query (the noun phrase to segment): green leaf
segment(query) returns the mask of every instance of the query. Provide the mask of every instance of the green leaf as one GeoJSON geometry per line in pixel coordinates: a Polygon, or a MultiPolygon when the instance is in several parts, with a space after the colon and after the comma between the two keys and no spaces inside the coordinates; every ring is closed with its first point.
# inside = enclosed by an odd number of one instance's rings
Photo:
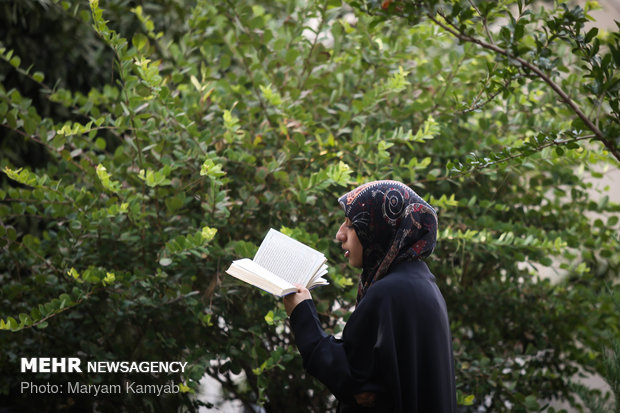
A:
{"type": "Polygon", "coordinates": [[[26,134],[30,135],[34,134],[38,125],[38,122],[32,117],[28,116],[23,119],[24,125],[24,130],[26,134]]]}
{"type": "Polygon", "coordinates": [[[95,147],[100,150],[105,150],[106,146],[106,142],[105,139],[101,138],[97,138],[95,141],[95,147]]]}
{"type": "Polygon", "coordinates": [[[20,325],[24,325],[25,326],[31,324],[31,319],[29,315],[25,313],[20,313],[18,316],[20,320],[20,325]]]}
{"type": "Polygon", "coordinates": [[[594,27],[589,30],[584,39],[585,44],[586,43],[589,43],[593,38],[597,36],[599,30],[595,27],[594,27]]]}
{"type": "Polygon", "coordinates": [[[10,330],[15,331],[17,331],[19,327],[19,325],[16,320],[12,317],[8,317],[7,320],[6,324],[10,330]]]}
{"type": "Polygon", "coordinates": [[[136,33],[132,38],[132,43],[135,48],[136,46],[136,49],[141,50],[144,48],[148,45],[148,39],[144,34],[140,33],[136,33]]]}
{"type": "Polygon", "coordinates": [[[32,76],[35,81],[39,83],[41,83],[43,82],[45,77],[43,73],[41,72],[34,72],[32,76]]]}
{"type": "Polygon", "coordinates": [[[541,408],[537,400],[536,396],[532,395],[528,395],[525,399],[525,406],[526,406],[528,410],[537,411],[541,408]]]}
{"type": "Polygon", "coordinates": [[[264,319],[265,318],[266,323],[270,325],[274,325],[274,314],[272,310],[271,310],[265,315],[264,319]]]}
{"type": "Polygon", "coordinates": [[[142,169],[137,176],[146,183],[146,185],[152,188],[154,187],[161,186],[170,185],[171,181],[166,178],[168,171],[165,169],[155,171],[153,170],[146,170],[142,169]]]}
{"type": "Polygon", "coordinates": [[[118,192],[120,189],[120,183],[116,181],[111,180],[111,175],[108,173],[106,168],[100,163],[96,168],[96,172],[99,179],[104,188],[112,192],[118,192]]]}
{"type": "Polygon", "coordinates": [[[202,242],[208,242],[212,240],[215,236],[217,232],[217,228],[211,228],[207,226],[206,226],[202,228],[201,234],[202,242]]]}
{"type": "Polygon", "coordinates": [[[223,171],[221,165],[217,164],[211,159],[207,158],[203,163],[201,167],[200,176],[207,176],[211,178],[217,178],[225,175],[227,172],[223,171]]]}
{"type": "Polygon", "coordinates": [[[108,285],[113,284],[116,280],[116,276],[114,273],[110,272],[106,272],[106,275],[102,281],[103,284],[107,286],[108,285]]]}
{"type": "Polygon", "coordinates": [[[7,226],[6,229],[7,238],[11,241],[15,241],[17,238],[17,233],[14,227],[10,226],[7,226]]]}

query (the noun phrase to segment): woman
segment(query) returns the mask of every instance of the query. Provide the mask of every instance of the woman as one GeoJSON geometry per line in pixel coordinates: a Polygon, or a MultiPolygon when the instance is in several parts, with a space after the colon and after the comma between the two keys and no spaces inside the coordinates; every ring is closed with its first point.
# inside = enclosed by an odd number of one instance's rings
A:
{"type": "Polygon", "coordinates": [[[428,267],[422,260],[431,254],[436,244],[437,218],[434,209],[406,185],[395,181],[376,181],[362,185],[338,199],[345,211],[345,220],[336,235],[351,266],[362,269],[358,289],[357,304],[343,331],[342,341],[328,335],[322,329],[309,291],[299,285],[297,293],[286,296],[284,301],[297,346],[302,356],[305,369],[327,386],[339,401],[339,412],[440,413],[457,411],[451,338],[445,302],[428,267]]]}

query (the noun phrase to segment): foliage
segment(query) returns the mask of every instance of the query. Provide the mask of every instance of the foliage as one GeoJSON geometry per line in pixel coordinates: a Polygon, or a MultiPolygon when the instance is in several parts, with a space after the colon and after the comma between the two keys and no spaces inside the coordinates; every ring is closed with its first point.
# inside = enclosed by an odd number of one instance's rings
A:
{"type": "Polygon", "coordinates": [[[604,370],[601,372],[606,383],[610,386],[611,392],[603,394],[600,389],[591,389],[581,383],[572,383],[572,389],[583,401],[584,406],[592,413],[597,413],[616,412],[620,410],[620,343],[617,339],[612,341],[612,348],[603,348],[601,352],[604,362],[604,370]]]}
{"type": "MultiPolygon", "coordinates": [[[[597,1],[587,1],[585,7],[572,6],[565,0],[556,2],[556,7],[551,11],[541,8],[536,10],[537,1],[531,0],[506,1],[498,3],[489,1],[455,0],[383,1],[370,0],[359,3],[371,13],[376,11],[384,17],[400,16],[415,25],[423,15],[461,41],[474,44],[495,54],[498,65],[489,69],[487,82],[482,93],[492,98],[497,85],[505,85],[499,89],[505,91],[513,80],[544,82],[562,104],[566,105],[575,118],[571,125],[572,129],[550,137],[543,133],[538,134],[536,147],[525,146],[525,155],[551,145],[567,145],[574,147],[579,140],[588,139],[601,142],[616,159],[620,161],[620,109],[619,105],[620,89],[620,77],[617,70],[620,66],[620,35],[616,33],[606,36],[598,36],[599,29],[595,26],[585,30],[589,18],[587,11],[598,6],[597,1]],[[569,96],[576,85],[576,90],[588,103],[586,108],[569,96]],[[578,85],[563,79],[567,75],[581,74],[586,79],[578,85]],[[491,33],[490,26],[502,18],[508,20],[495,35],[491,33]],[[571,46],[571,53],[563,55],[555,54],[562,45],[571,46]],[[571,64],[578,64],[578,70],[574,70],[571,64]],[[586,131],[591,135],[583,136],[586,131]]],[[[494,160],[515,157],[508,147],[505,151],[495,155],[494,160]]]]}
{"type": "MultiPolygon", "coordinates": [[[[0,390],[13,408],[169,411],[180,406],[190,410],[217,402],[200,395],[199,382],[207,373],[222,384],[225,397],[242,401],[249,411],[260,404],[268,411],[332,412],[334,405],[325,388],[304,373],[286,323],[282,303],[223,274],[232,259],[252,255],[269,226],[279,228],[328,254],[332,286],[313,291],[323,323],[330,332],[339,332],[355,297],[356,273],[344,265],[337,245],[330,240],[343,217],[335,198],[352,186],[371,179],[397,178],[411,185],[439,209],[440,243],[430,263],[448,303],[454,340],[459,401],[474,411],[540,411],[554,397],[576,402],[570,380],[579,369],[603,372],[600,345],[618,338],[619,208],[596,183],[610,167],[618,167],[618,34],[584,29],[587,12],[561,2],[552,10],[528,1],[365,2],[315,1],[163,2],[171,13],[158,13],[155,3],[130,8],[127,1],[49,2],[49,10],[31,3],[41,16],[51,13],[75,22],[101,47],[108,80],[83,90],[56,81],[51,67],[32,65],[10,44],[1,45],[0,124],[5,132],[3,148],[25,143],[46,153],[47,162],[32,164],[22,151],[0,158],[5,180],[0,192],[0,342],[6,356],[1,362],[0,390]],[[87,395],[41,395],[27,400],[19,394],[18,380],[66,383],[72,375],[16,375],[19,357],[76,355],[86,360],[186,360],[190,370],[172,377],[185,392],[160,398],[122,396],[96,400],[87,395]],[[564,278],[555,284],[537,276],[542,267],[556,267],[564,278]],[[24,85],[36,85],[37,98],[22,91],[24,85]]],[[[119,383],[116,375],[84,376],[83,383],[119,383]]],[[[139,375],[130,379],[161,384],[170,378],[139,375]]]]}

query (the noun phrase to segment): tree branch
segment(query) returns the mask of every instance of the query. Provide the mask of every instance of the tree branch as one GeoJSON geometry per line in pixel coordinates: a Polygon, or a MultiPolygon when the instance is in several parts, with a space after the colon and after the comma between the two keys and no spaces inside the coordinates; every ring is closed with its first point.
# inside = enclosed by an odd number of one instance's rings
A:
{"type": "Polygon", "coordinates": [[[486,16],[483,16],[480,10],[472,0],[468,0],[470,4],[474,9],[480,17],[482,19],[482,23],[486,34],[490,43],[494,43],[493,39],[488,27],[487,20],[486,16]]]}
{"type": "MultiPolygon", "coordinates": [[[[229,48],[232,52],[237,54],[246,72],[251,80],[252,90],[256,96],[266,120],[270,127],[273,127],[273,123],[270,118],[267,110],[267,106],[263,99],[260,91],[256,85],[255,77],[250,64],[247,60],[246,56],[230,44],[228,44],[229,48]]],[[[229,1],[226,3],[230,6],[230,10],[235,16],[226,13],[226,16],[234,28],[235,26],[235,19],[238,23],[239,28],[245,32],[249,36],[253,35],[243,24],[241,18],[237,12],[235,6],[229,1]]],[[[241,44],[236,30],[233,30],[233,34],[237,43],[237,44],[241,44]]]]}
{"type": "MultiPolygon", "coordinates": [[[[470,168],[467,170],[462,170],[454,175],[449,175],[431,179],[421,179],[416,182],[423,183],[450,180],[472,173],[476,172],[489,167],[515,159],[530,156],[526,151],[520,151],[509,156],[498,158],[470,168]]],[[[544,143],[532,149],[537,153],[548,147],[555,146],[562,146],[570,143],[597,138],[593,135],[587,135],[565,140],[554,139],[554,140],[544,143]]]]}
{"type": "Polygon", "coordinates": [[[465,114],[479,109],[487,104],[497,97],[514,79],[512,77],[507,79],[504,84],[502,88],[499,89],[495,92],[489,95],[484,101],[480,101],[481,96],[488,84],[490,77],[486,81],[484,86],[473,101],[469,108],[462,110],[461,113],[465,114]]]}
{"type": "Polygon", "coordinates": [[[325,14],[327,7],[327,1],[325,1],[321,10],[321,19],[316,31],[308,56],[304,60],[304,67],[302,72],[299,77],[300,81],[298,88],[301,91],[303,91],[306,83],[311,74],[312,70],[310,67],[310,60],[318,42],[319,36],[325,24],[326,18],[325,14]]]}
{"type": "MultiPolygon", "coordinates": [[[[594,134],[596,139],[602,142],[610,153],[620,162],[620,149],[616,147],[612,140],[608,139],[603,133],[583,112],[561,87],[539,68],[530,62],[520,57],[514,55],[507,50],[495,45],[461,32],[455,27],[451,25],[443,23],[430,14],[426,14],[429,19],[461,41],[473,43],[514,60],[524,67],[532,71],[550,87],[561,99],[584,123],[594,134]]],[[[443,15],[439,14],[447,23],[448,21],[443,15]]]]}

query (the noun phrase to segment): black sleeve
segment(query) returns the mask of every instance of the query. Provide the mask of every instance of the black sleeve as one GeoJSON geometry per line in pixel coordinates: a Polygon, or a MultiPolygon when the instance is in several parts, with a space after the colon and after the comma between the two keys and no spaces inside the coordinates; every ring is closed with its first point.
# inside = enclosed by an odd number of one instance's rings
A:
{"type": "Polygon", "coordinates": [[[296,306],[290,317],[290,324],[295,337],[295,341],[303,359],[304,368],[326,386],[338,400],[347,403],[354,403],[353,395],[365,391],[377,391],[376,387],[363,378],[355,376],[352,372],[350,364],[346,354],[344,342],[326,334],[321,327],[313,301],[309,299],[296,306]]]}

